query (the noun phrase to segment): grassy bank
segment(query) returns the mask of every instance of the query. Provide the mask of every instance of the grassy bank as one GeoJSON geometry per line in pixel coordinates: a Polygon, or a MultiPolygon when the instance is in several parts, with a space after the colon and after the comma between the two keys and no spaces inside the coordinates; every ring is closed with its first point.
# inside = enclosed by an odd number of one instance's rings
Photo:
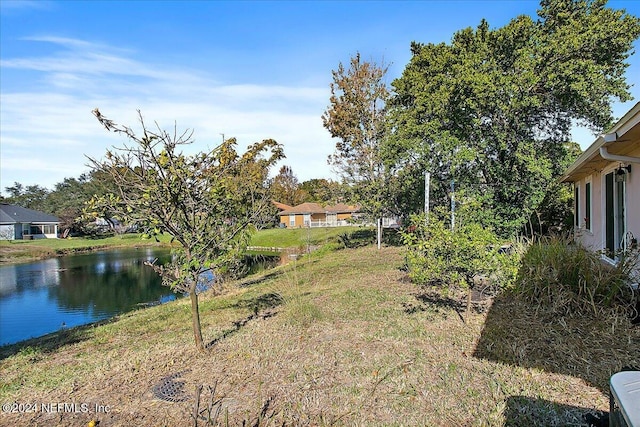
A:
{"type": "Polygon", "coordinates": [[[161,245],[168,245],[170,241],[169,236],[160,236],[158,243],[155,239],[142,239],[140,235],[136,234],[126,234],[121,236],[116,236],[97,238],[40,239],[32,240],[0,241],[0,263],[6,263],[25,262],[57,256],[105,249],[109,248],[130,247],[161,245]]]}
{"type": "Polygon", "coordinates": [[[194,347],[187,301],[179,301],[131,313],[104,325],[74,330],[0,350],[0,402],[25,404],[54,402],[88,404],[89,412],[0,414],[0,425],[84,425],[94,418],[102,425],[191,425],[197,387],[202,386],[200,398],[202,415],[213,415],[220,407],[219,423],[227,417],[230,425],[254,424],[262,412],[261,425],[437,425],[441,426],[504,425],[585,425],[584,416],[608,410],[607,377],[622,366],[640,363],[640,338],[640,330],[592,319],[548,318],[513,299],[497,300],[483,312],[474,312],[465,324],[460,319],[458,302],[414,287],[401,270],[403,255],[401,248],[375,249],[368,247],[332,252],[288,264],[281,273],[244,287],[229,282],[226,295],[203,294],[201,306],[204,339],[210,344],[206,353],[198,353],[194,347]],[[176,403],[157,399],[171,391],[176,403]],[[567,360],[566,354],[580,354],[580,360],[567,360]],[[109,409],[96,414],[95,404],[109,409]]]}
{"type": "MultiPolygon", "coordinates": [[[[152,239],[143,239],[139,234],[127,234],[122,236],[95,238],[43,239],[33,240],[0,241],[0,263],[8,263],[25,262],[81,252],[100,250],[110,248],[147,246],[154,245],[169,245],[170,236],[159,236],[159,243],[152,239]]],[[[360,228],[354,227],[338,227],[336,228],[293,229],[271,229],[258,231],[252,237],[250,246],[287,248],[300,248],[308,245],[315,246],[322,245],[330,241],[336,241],[341,234],[350,233],[360,228]]]]}

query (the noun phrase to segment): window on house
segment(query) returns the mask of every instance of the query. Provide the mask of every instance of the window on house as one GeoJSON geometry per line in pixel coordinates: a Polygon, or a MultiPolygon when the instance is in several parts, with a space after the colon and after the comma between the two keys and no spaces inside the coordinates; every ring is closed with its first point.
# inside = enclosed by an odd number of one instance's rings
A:
{"type": "Polygon", "coordinates": [[[580,208],[579,191],[580,187],[576,184],[574,187],[574,226],[577,227],[581,227],[580,212],[579,206],[580,208]]]}
{"type": "Polygon", "coordinates": [[[43,234],[55,234],[55,225],[44,224],[42,225],[32,225],[30,228],[30,234],[36,235],[43,234]]]}
{"type": "Polygon", "coordinates": [[[295,227],[295,214],[290,214],[289,217],[289,224],[291,227],[295,227]]]}
{"type": "Polygon", "coordinates": [[[624,181],[617,181],[615,173],[612,172],[605,175],[604,180],[605,206],[604,239],[605,247],[607,251],[607,256],[611,259],[617,259],[619,255],[619,251],[624,249],[624,238],[626,231],[625,209],[626,201],[626,190],[624,181]]]}
{"type": "Polygon", "coordinates": [[[591,210],[592,212],[591,205],[591,182],[587,182],[585,185],[585,216],[584,220],[585,224],[585,227],[587,230],[591,230],[591,210]]]}

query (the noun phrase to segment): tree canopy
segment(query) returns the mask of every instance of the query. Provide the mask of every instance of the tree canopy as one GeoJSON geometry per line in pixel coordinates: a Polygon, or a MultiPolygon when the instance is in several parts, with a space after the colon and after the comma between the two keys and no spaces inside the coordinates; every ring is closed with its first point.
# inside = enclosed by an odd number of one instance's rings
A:
{"type": "Polygon", "coordinates": [[[467,28],[457,32],[450,43],[429,44],[411,43],[412,58],[401,77],[394,81],[395,96],[390,100],[389,124],[392,134],[384,148],[385,159],[403,169],[406,210],[417,211],[423,194],[416,190],[425,170],[429,170],[434,178],[432,201],[444,205],[449,182],[454,180],[463,200],[470,199],[480,203],[481,209],[476,210],[474,220],[494,228],[501,236],[510,236],[518,232],[542,200],[549,182],[560,172],[573,123],[580,123],[600,132],[612,123],[611,100],[627,101],[630,97],[624,73],[633,43],[640,33],[640,20],[623,11],[607,8],[604,0],[543,0],[536,21],[528,16],[518,16],[502,28],[492,29],[484,19],[476,29],[467,28]]]}

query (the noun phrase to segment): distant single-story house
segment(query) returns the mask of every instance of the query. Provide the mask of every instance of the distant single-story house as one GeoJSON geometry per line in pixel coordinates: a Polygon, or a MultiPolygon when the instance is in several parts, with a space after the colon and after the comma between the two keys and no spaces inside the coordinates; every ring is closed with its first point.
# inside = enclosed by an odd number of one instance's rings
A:
{"type": "Polygon", "coordinates": [[[2,203],[0,206],[0,240],[32,239],[51,238],[58,238],[58,226],[60,221],[57,217],[38,211],[21,207],[16,205],[2,203]]]}
{"type": "Polygon", "coordinates": [[[586,149],[566,171],[560,181],[573,183],[575,204],[574,208],[576,237],[584,246],[595,251],[602,251],[604,260],[615,264],[621,252],[628,250],[638,250],[638,240],[640,236],[640,103],[638,103],[611,128],[609,132],[598,137],[592,145],[586,149]]]}
{"type": "Polygon", "coordinates": [[[317,203],[306,202],[292,207],[287,206],[279,212],[280,223],[289,228],[308,227],[332,227],[348,225],[348,219],[352,218],[354,214],[358,212],[359,208],[355,206],[351,206],[341,203],[324,207],[317,203]]]}

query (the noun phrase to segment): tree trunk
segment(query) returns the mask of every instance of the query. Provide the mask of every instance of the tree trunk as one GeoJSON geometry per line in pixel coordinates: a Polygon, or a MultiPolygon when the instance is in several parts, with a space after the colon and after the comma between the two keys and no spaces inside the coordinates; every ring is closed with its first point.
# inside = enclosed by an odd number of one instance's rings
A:
{"type": "Polygon", "coordinates": [[[470,317],[472,304],[472,287],[468,287],[467,297],[467,301],[465,319],[465,323],[467,323],[470,317]]]}
{"type": "Polygon", "coordinates": [[[194,286],[189,292],[191,304],[192,322],[195,341],[196,346],[200,351],[204,351],[205,347],[204,346],[201,330],[201,327],[199,313],[198,297],[194,286]]]}

